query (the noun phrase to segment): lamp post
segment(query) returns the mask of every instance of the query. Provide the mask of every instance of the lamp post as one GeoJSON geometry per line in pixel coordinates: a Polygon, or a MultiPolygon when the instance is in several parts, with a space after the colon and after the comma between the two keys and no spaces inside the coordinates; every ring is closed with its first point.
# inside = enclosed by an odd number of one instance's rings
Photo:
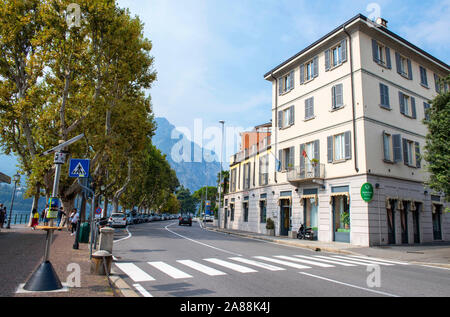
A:
{"type": "Polygon", "coordinates": [[[221,225],[221,216],[220,218],[221,212],[221,202],[222,182],[222,167],[223,159],[224,131],[224,127],[225,121],[222,120],[218,122],[222,125],[222,131],[221,150],[220,168],[219,185],[219,199],[218,218],[218,226],[220,229],[221,225]]]}
{"type": "Polygon", "coordinates": [[[20,180],[20,176],[21,175],[17,174],[13,176],[14,185],[14,189],[11,201],[9,217],[8,218],[8,223],[6,229],[10,229],[10,227],[12,216],[12,212],[15,196],[16,192],[17,184],[20,180]]]}

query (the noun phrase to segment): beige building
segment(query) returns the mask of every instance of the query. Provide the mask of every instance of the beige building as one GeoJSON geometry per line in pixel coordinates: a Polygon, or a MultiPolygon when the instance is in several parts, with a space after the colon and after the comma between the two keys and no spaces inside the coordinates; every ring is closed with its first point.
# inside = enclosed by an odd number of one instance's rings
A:
{"type": "Polygon", "coordinates": [[[448,89],[439,85],[439,79],[450,75],[450,66],[425,52],[389,30],[386,21],[379,19],[376,24],[359,14],[266,74],[263,78],[272,83],[272,130],[269,144],[259,145],[252,151],[243,151],[232,156],[230,168],[230,193],[225,198],[225,217],[220,217],[222,227],[262,233],[266,233],[265,224],[267,218],[274,219],[276,235],[286,236],[295,234],[302,223],[314,229],[318,241],[337,241],[366,246],[373,245],[422,243],[440,240],[450,240],[450,214],[444,212],[444,197],[424,187],[424,181],[428,176],[424,168],[426,164],[421,158],[427,130],[422,121],[426,119],[426,110],[440,89],[448,89]],[[370,185],[366,189],[367,182],[373,186],[373,196],[370,195],[370,185]]]}

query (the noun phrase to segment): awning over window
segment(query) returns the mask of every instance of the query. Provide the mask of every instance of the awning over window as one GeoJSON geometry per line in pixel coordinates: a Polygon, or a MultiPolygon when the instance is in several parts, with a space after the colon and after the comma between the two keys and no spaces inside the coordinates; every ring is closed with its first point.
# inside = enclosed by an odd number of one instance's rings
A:
{"type": "Polygon", "coordinates": [[[333,202],[333,198],[336,197],[340,197],[344,196],[347,197],[347,201],[350,201],[350,194],[347,192],[339,192],[337,193],[332,193],[330,196],[330,204],[334,203],[333,202]]]}
{"type": "Polygon", "coordinates": [[[317,207],[318,203],[318,196],[317,194],[314,194],[310,195],[305,195],[301,196],[300,204],[303,206],[304,204],[304,199],[313,199],[315,200],[315,204],[317,207]]]}
{"type": "Polygon", "coordinates": [[[433,202],[432,205],[432,213],[435,214],[436,214],[437,210],[437,209],[439,206],[443,206],[443,204],[441,203],[437,203],[433,202]]]}
{"type": "Polygon", "coordinates": [[[278,205],[281,206],[281,201],[284,200],[288,200],[290,205],[292,201],[292,197],[284,196],[286,197],[280,197],[278,201],[278,205]]]}

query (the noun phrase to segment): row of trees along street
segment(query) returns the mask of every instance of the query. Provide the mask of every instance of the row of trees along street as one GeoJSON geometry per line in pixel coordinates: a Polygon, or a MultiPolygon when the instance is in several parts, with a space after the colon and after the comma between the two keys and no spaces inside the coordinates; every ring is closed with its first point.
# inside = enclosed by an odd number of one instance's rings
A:
{"type": "MultiPolygon", "coordinates": [[[[82,133],[86,136],[68,148],[71,158],[91,158],[91,184],[95,191],[95,204],[100,205],[102,196],[105,215],[109,201],[113,209],[137,207],[140,211],[149,209],[162,210],[169,201],[179,184],[176,175],[161,152],[152,145],[151,139],[156,129],[150,97],[144,93],[152,87],[157,75],[153,67],[154,60],[151,55],[152,43],[143,36],[143,24],[138,17],[132,17],[128,10],[119,8],[114,0],[79,0],[81,18],[78,26],[67,22],[67,7],[74,1],[68,0],[0,0],[0,147],[5,154],[13,153],[18,157],[21,174],[26,176],[27,184],[26,197],[33,197],[33,208],[37,207],[38,197],[51,195],[54,173],[53,156],[40,156],[44,151],[57,145],[60,140],[66,141],[82,133]]],[[[68,163],[62,169],[59,192],[65,211],[73,208],[76,196],[82,191],[75,180],[68,177],[68,163]]]]}

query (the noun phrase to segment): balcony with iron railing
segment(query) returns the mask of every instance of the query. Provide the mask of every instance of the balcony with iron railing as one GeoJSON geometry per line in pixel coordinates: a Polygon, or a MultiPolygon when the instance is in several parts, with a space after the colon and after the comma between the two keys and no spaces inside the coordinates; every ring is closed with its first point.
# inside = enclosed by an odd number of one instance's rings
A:
{"type": "Polygon", "coordinates": [[[325,179],[325,164],[315,163],[307,164],[303,167],[295,167],[287,171],[287,180],[292,183],[304,183],[309,182],[313,183],[315,179],[316,180],[321,180],[325,179]]]}

